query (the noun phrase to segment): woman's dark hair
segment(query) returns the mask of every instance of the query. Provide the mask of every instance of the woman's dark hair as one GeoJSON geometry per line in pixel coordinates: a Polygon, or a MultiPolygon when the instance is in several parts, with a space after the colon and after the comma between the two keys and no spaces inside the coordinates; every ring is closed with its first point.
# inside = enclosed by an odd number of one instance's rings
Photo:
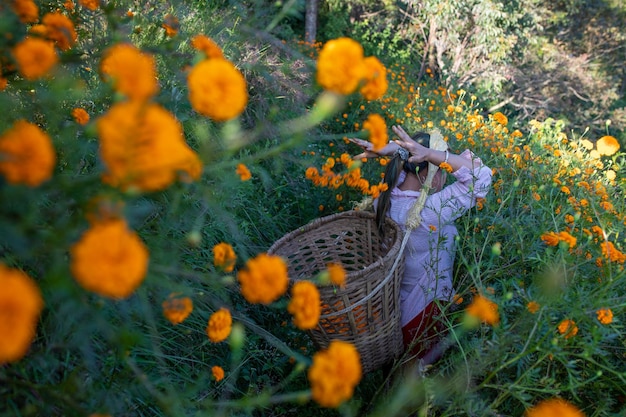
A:
{"type": "MultiPolygon", "coordinates": [[[[390,199],[391,193],[398,180],[402,170],[409,172],[416,173],[420,170],[427,167],[428,163],[425,161],[418,164],[411,163],[403,159],[400,153],[396,152],[392,158],[388,163],[386,167],[383,183],[387,184],[387,190],[381,193],[378,199],[376,207],[376,224],[381,237],[384,237],[384,230],[385,218],[390,206],[390,199]]],[[[424,146],[429,147],[430,134],[424,132],[418,132],[410,138],[424,146]]]]}

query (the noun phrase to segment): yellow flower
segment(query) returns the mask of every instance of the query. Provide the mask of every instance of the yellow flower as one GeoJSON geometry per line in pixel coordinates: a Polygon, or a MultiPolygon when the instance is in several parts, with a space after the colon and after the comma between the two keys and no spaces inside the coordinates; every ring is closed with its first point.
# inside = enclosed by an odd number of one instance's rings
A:
{"type": "Polygon", "coordinates": [[[79,241],[71,247],[71,270],[77,282],[85,289],[103,296],[115,299],[123,299],[129,297],[144,280],[147,271],[149,256],[148,250],[142,241],[133,231],[128,229],[126,222],[121,218],[95,224],[83,234],[79,241]]]}
{"type": "Polygon", "coordinates": [[[530,313],[535,314],[540,308],[540,304],[534,301],[530,301],[527,305],[527,309],[530,313]]]}
{"type": "Polygon", "coordinates": [[[223,59],[224,57],[223,53],[220,47],[210,38],[204,35],[200,34],[193,37],[191,41],[191,44],[193,48],[205,54],[206,58],[223,59]]]}
{"type": "Polygon", "coordinates": [[[52,68],[58,63],[58,57],[52,43],[43,39],[26,37],[13,48],[13,55],[15,58],[19,72],[22,75],[28,80],[34,80],[40,78],[49,73],[52,68]]]}
{"type": "Polygon", "coordinates": [[[247,167],[245,166],[247,165],[241,164],[241,163],[237,165],[236,170],[236,174],[240,176],[241,181],[246,181],[252,178],[251,173],[247,167]]]}
{"type": "Polygon", "coordinates": [[[196,153],[189,147],[185,141],[181,125],[172,114],[157,104],[131,101],[117,103],[104,115],[97,120],[97,127],[100,140],[100,153],[106,169],[102,179],[107,183],[124,190],[133,189],[144,191],[157,191],[166,188],[177,179],[188,181],[199,178],[202,170],[202,165],[196,153]]]}
{"type": "Polygon", "coordinates": [[[118,92],[125,95],[131,99],[140,100],[146,100],[155,95],[158,90],[158,85],[156,75],[156,68],[154,59],[151,55],[143,53],[133,45],[125,43],[121,43],[113,46],[106,50],[100,66],[101,72],[106,80],[111,80],[113,84],[113,88],[118,92]]]}
{"type": "Polygon", "coordinates": [[[167,297],[169,298],[162,302],[163,313],[167,320],[176,325],[183,322],[190,314],[193,310],[193,303],[190,297],[179,297],[177,293],[172,293],[167,297]]]}
{"type": "Polygon", "coordinates": [[[613,318],[613,313],[611,309],[607,308],[602,308],[598,310],[597,309],[596,315],[597,313],[597,319],[603,324],[609,324],[612,322],[613,318]]]}
{"type": "Polygon", "coordinates": [[[57,47],[63,51],[70,49],[76,42],[77,38],[77,34],[75,30],[73,22],[66,16],[59,12],[54,12],[45,14],[42,19],[42,23],[46,29],[46,37],[55,43],[57,47]]]}
{"type": "Polygon", "coordinates": [[[485,297],[479,294],[474,296],[471,304],[467,307],[466,312],[469,315],[478,319],[483,322],[493,326],[498,325],[500,321],[497,304],[485,297]]]}
{"type": "Polygon", "coordinates": [[[0,172],[10,184],[25,184],[29,186],[37,186],[51,178],[56,161],[56,154],[49,136],[37,126],[24,120],[19,120],[8,130],[0,136],[0,172]]]}
{"type": "Polygon", "coordinates": [[[241,114],[247,105],[248,97],[246,81],[240,71],[230,62],[224,59],[211,59],[202,61],[193,67],[188,76],[189,99],[192,106],[197,112],[219,122],[227,121],[241,114]]]}
{"type": "Polygon", "coordinates": [[[596,143],[596,148],[600,155],[610,156],[616,153],[620,149],[620,145],[616,138],[612,136],[602,136],[596,143]]]}
{"type": "Polygon", "coordinates": [[[493,119],[498,123],[503,126],[506,126],[508,123],[508,119],[504,114],[500,112],[496,112],[493,116],[493,119]]]}
{"type": "Polygon", "coordinates": [[[219,310],[213,313],[209,319],[206,331],[207,335],[211,342],[218,343],[225,340],[230,334],[232,326],[232,317],[228,309],[224,308],[220,308],[219,310]]]}
{"type": "Polygon", "coordinates": [[[363,97],[368,100],[376,100],[381,98],[386,93],[388,86],[386,71],[386,69],[382,63],[375,57],[368,57],[364,59],[365,71],[365,84],[361,87],[360,92],[363,97]]]}
{"type": "Polygon", "coordinates": [[[311,386],[313,400],[324,407],[337,407],[343,402],[351,398],[355,387],[360,381],[362,374],[362,370],[360,360],[360,356],[356,348],[350,343],[338,340],[332,340],[329,345],[327,350],[319,351],[313,357],[313,362],[308,372],[308,376],[311,386]]]}
{"type": "Polygon", "coordinates": [[[82,108],[76,108],[72,110],[72,115],[77,124],[84,125],[85,125],[89,122],[90,118],[90,117],[86,110],[82,108]]]}
{"type": "Polygon", "coordinates": [[[329,275],[330,280],[332,283],[341,287],[345,286],[346,272],[342,265],[335,263],[327,263],[327,268],[329,275]]]}
{"type": "Polygon", "coordinates": [[[310,330],[317,326],[321,312],[320,295],[316,285],[309,281],[298,281],[293,286],[291,292],[292,298],[288,305],[287,311],[292,314],[294,323],[297,327],[303,330],[310,330]]]}
{"type": "Polygon", "coordinates": [[[79,4],[84,7],[92,11],[95,11],[99,6],[99,0],[79,0],[79,4]]]}
{"type": "Polygon", "coordinates": [[[218,382],[224,379],[225,373],[223,369],[219,366],[213,366],[211,369],[214,379],[218,382]]]}
{"type": "Polygon", "coordinates": [[[366,75],[366,68],[364,63],[363,48],[359,43],[349,38],[344,37],[328,41],[322,48],[318,57],[316,78],[319,85],[326,90],[332,91],[340,94],[347,95],[353,93],[357,88],[359,84],[366,75]]]}
{"type": "Polygon", "coordinates": [[[220,268],[226,272],[232,272],[234,268],[236,260],[236,255],[231,245],[223,242],[218,244],[213,247],[214,263],[216,267],[220,268]]]}
{"type": "Polygon", "coordinates": [[[238,272],[238,280],[241,286],[241,291],[245,299],[251,303],[257,303],[268,304],[274,301],[286,291],[288,284],[288,272],[287,265],[281,257],[262,253],[256,257],[247,261],[245,269],[238,272]]]}
{"type": "Polygon", "coordinates": [[[33,279],[21,270],[10,268],[0,263],[0,309],[0,365],[5,363],[18,361],[25,355],[35,336],[37,323],[44,303],[39,289],[33,279]]]}
{"type": "Polygon", "coordinates": [[[373,113],[369,115],[367,119],[363,124],[363,130],[367,130],[369,133],[369,140],[373,145],[373,150],[375,151],[383,148],[388,142],[388,135],[386,123],[383,117],[378,114],[373,113]]]}
{"type": "Polygon", "coordinates": [[[564,338],[568,339],[575,336],[578,332],[578,328],[573,320],[568,319],[564,319],[558,326],[558,330],[560,334],[564,334],[564,338]]]}
{"type": "Polygon", "coordinates": [[[543,400],[533,407],[527,410],[526,411],[524,417],[585,417],[585,414],[573,405],[559,398],[552,398],[554,399],[543,400]]]}
{"type": "Polygon", "coordinates": [[[14,12],[22,23],[33,23],[37,22],[38,18],[38,6],[31,0],[12,0],[12,8],[14,12]]]}

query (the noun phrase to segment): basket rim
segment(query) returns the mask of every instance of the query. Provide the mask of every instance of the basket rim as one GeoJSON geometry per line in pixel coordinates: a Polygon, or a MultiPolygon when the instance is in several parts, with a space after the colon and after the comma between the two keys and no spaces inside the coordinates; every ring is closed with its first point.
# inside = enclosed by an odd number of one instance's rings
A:
{"type": "MultiPolygon", "coordinates": [[[[304,225],[297,228],[286,234],[272,244],[266,252],[273,255],[277,248],[290,241],[314,229],[343,218],[358,218],[375,219],[375,213],[369,211],[355,210],[350,210],[344,212],[336,213],[315,219],[304,225]]],[[[403,233],[399,225],[393,219],[386,217],[385,221],[386,225],[391,227],[396,230],[395,238],[391,246],[383,257],[379,256],[377,260],[361,270],[346,271],[346,278],[357,279],[377,268],[381,267],[392,257],[402,256],[398,253],[403,237],[403,233]]]]}

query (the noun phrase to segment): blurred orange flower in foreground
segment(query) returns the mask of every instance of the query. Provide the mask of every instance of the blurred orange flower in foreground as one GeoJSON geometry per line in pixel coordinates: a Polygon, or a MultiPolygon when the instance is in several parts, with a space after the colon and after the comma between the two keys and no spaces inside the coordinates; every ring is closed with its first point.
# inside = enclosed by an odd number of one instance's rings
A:
{"type": "Polygon", "coordinates": [[[15,58],[19,72],[22,75],[28,80],[34,80],[40,78],[49,73],[52,68],[58,63],[58,57],[52,43],[43,39],[27,37],[13,48],[13,55],[15,58]]]}
{"type": "Polygon", "coordinates": [[[111,81],[115,90],[120,93],[132,99],[141,100],[146,100],[155,95],[158,90],[158,85],[156,75],[156,67],[154,58],[150,55],[142,52],[133,45],[125,43],[121,43],[108,48],[105,52],[100,65],[101,72],[104,78],[111,81]]]}
{"type": "Polygon", "coordinates": [[[10,184],[24,184],[32,187],[37,186],[51,178],[56,161],[56,154],[49,136],[36,125],[23,120],[17,120],[12,127],[0,136],[0,172],[10,184]]]}
{"type": "Polygon", "coordinates": [[[319,351],[313,355],[313,362],[308,372],[308,378],[311,384],[312,398],[319,404],[324,407],[337,407],[343,402],[351,398],[353,394],[354,388],[360,381],[362,374],[360,356],[356,348],[351,344],[347,342],[336,340],[332,340],[326,350],[319,351]]]}
{"type": "Polygon", "coordinates": [[[117,103],[105,114],[98,119],[97,126],[100,142],[100,154],[107,170],[103,175],[103,181],[122,190],[135,189],[142,191],[157,191],[166,188],[177,179],[186,181],[199,179],[202,169],[202,165],[197,154],[186,144],[181,125],[172,114],[157,104],[132,101],[117,103]]]}
{"type": "Polygon", "coordinates": [[[294,323],[297,327],[303,330],[313,329],[317,326],[321,312],[320,295],[316,285],[309,281],[298,281],[293,286],[291,291],[292,297],[287,308],[288,312],[292,314],[294,323]]]}
{"type": "Polygon", "coordinates": [[[573,405],[562,399],[558,398],[554,398],[552,399],[544,400],[540,402],[533,407],[527,410],[524,415],[526,417],[585,417],[585,414],[573,405]]]}
{"type": "Polygon", "coordinates": [[[77,282],[87,290],[109,298],[122,299],[129,297],[143,281],[147,271],[149,256],[148,250],[136,233],[128,228],[125,219],[115,219],[95,224],[83,234],[79,241],[74,244],[71,249],[71,270],[77,282]]]}
{"type": "Polygon", "coordinates": [[[247,84],[241,72],[230,62],[224,59],[210,59],[202,61],[193,67],[188,76],[189,99],[192,106],[197,112],[218,122],[227,121],[241,114],[247,105],[248,99],[247,84]]]}
{"type": "Polygon", "coordinates": [[[285,293],[288,285],[288,272],[287,265],[281,257],[262,253],[256,257],[247,261],[246,268],[238,272],[238,278],[241,288],[241,293],[248,302],[253,303],[269,304],[285,293]]]}
{"type": "Polygon", "coordinates": [[[364,64],[364,58],[363,47],[356,41],[346,37],[331,40],[325,43],[320,52],[318,57],[316,78],[319,85],[326,90],[332,91],[340,94],[347,95],[353,93],[357,88],[359,84],[366,74],[366,68],[364,64]]]}
{"type": "Polygon", "coordinates": [[[25,355],[35,336],[37,323],[44,304],[40,291],[34,280],[21,270],[10,268],[0,262],[0,320],[0,365],[7,362],[14,362],[19,360],[25,355]]]}

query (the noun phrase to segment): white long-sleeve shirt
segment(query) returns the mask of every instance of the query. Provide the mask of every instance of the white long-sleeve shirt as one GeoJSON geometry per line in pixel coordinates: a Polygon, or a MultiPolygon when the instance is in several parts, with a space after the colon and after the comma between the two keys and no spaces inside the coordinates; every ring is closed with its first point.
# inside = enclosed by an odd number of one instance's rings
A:
{"type": "MultiPolygon", "coordinates": [[[[455,237],[458,232],[453,222],[476,204],[476,199],[485,197],[491,186],[492,170],[483,164],[471,151],[466,150],[460,155],[473,161],[473,170],[463,166],[452,174],[457,180],[438,192],[428,196],[421,214],[422,222],[411,234],[405,248],[405,269],[400,291],[401,313],[401,325],[404,326],[422,311],[433,300],[450,300],[454,293],[452,282],[453,265],[455,254],[455,237]]],[[[420,194],[419,191],[401,190],[396,186],[391,193],[388,216],[398,223],[404,232],[407,215],[420,194]]],[[[406,173],[401,172],[397,185],[401,185],[406,177],[406,173]]]]}

